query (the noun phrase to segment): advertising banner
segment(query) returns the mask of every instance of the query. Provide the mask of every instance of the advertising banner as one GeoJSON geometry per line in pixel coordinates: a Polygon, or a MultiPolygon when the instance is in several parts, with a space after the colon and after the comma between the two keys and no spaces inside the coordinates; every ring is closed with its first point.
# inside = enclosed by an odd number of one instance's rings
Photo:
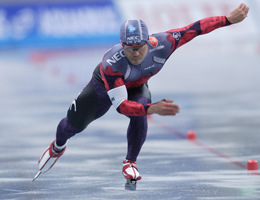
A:
{"type": "Polygon", "coordinates": [[[121,19],[112,1],[90,1],[92,2],[79,3],[75,2],[67,3],[51,3],[47,4],[38,2],[33,4],[21,4],[0,5],[0,48],[7,47],[23,47],[44,48],[64,46],[87,46],[107,44],[109,45],[114,44],[119,42],[119,28],[121,23],[121,19]]]}

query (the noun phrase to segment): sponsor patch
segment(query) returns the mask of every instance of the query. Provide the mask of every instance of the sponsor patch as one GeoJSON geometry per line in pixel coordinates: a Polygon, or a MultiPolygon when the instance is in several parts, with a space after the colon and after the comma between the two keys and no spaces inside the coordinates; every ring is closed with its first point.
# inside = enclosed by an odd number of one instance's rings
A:
{"type": "Polygon", "coordinates": [[[149,37],[149,43],[150,43],[152,47],[156,47],[158,44],[158,40],[154,37],[149,37]]]}
{"type": "Polygon", "coordinates": [[[177,40],[180,40],[181,36],[181,33],[179,32],[174,32],[172,33],[173,37],[177,40]]]}
{"type": "Polygon", "coordinates": [[[137,28],[132,25],[128,26],[128,28],[130,33],[134,32],[137,28]]]}

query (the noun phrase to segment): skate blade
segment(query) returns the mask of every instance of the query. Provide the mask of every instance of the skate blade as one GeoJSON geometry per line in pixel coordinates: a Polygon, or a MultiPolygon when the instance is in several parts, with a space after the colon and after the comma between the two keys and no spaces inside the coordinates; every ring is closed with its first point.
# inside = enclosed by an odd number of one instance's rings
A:
{"type": "Polygon", "coordinates": [[[42,172],[43,171],[39,171],[35,176],[32,181],[32,182],[36,180],[40,175],[42,172]]]}
{"type": "Polygon", "coordinates": [[[137,180],[133,179],[127,179],[125,186],[125,189],[128,190],[136,190],[136,186],[137,180]]]}

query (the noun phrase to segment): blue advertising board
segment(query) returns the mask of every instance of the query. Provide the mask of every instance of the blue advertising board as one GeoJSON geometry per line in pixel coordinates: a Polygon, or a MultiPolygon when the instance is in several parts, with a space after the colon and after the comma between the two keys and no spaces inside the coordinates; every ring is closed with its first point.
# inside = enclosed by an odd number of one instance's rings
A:
{"type": "Polygon", "coordinates": [[[0,5],[0,48],[13,47],[46,48],[55,47],[78,46],[109,45],[119,43],[119,32],[121,21],[120,15],[112,1],[90,1],[92,2],[78,3],[48,3],[20,4],[16,5],[12,4],[8,5],[0,5]]]}

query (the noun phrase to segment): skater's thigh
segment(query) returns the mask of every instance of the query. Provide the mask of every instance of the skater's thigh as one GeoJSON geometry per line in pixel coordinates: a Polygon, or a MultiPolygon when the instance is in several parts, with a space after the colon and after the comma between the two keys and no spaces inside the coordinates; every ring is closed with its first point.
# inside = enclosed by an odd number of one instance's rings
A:
{"type": "Polygon", "coordinates": [[[139,87],[126,90],[128,91],[128,99],[132,101],[135,101],[141,103],[150,103],[151,101],[151,93],[148,87],[147,81],[146,83],[145,83],[139,87]]]}
{"type": "Polygon", "coordinates": [[[70,122],[74,127],[84,130],[88,125],[90,123],[107,112],[111,105],[111,102],[108,97],[105,88],[100,85],[92,78],[92,79],[85,87],[78,96],[72,103],[68,111],[67,115],[70,122]]]}

